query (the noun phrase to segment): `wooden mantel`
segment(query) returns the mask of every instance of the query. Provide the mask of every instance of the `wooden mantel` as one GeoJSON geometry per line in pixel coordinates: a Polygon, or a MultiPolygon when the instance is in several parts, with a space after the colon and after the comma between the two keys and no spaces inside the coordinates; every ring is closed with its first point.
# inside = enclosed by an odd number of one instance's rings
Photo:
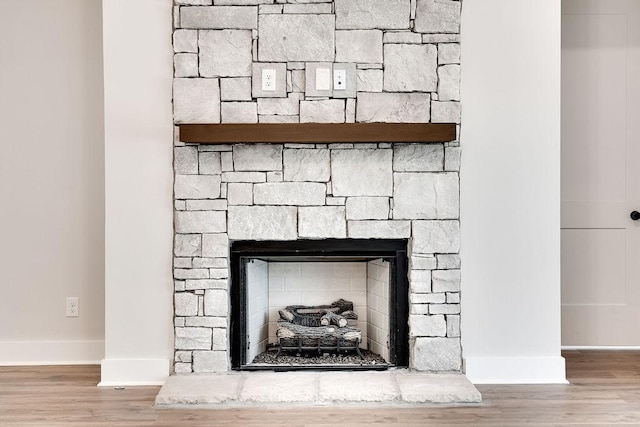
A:
{"type": "Polygon", "coordinates": [[[180,141],[187,143],[214,144],[243,143],[365,143],[388,142],[422,143],[455,141],[456,137],[456,124],[450,123],[424,123],[416,124],[394,123],[346,123],[336,124],[314,123],[299,123],[294,124],[179,124],[180,134],[180,141]]]}

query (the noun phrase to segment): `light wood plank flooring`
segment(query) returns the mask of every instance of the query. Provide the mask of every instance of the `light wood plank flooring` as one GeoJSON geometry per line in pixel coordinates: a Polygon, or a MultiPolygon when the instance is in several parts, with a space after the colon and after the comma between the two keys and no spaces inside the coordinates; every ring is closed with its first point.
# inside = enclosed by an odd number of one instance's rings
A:
{"type": "Polygon", "coordinates": [[[351,408],[233,409],[227,410],[154,408],[152,404],[159,387],[130,387],[123,390],[96,387],[99,377],[99,366],[27,367],[0,367],[0,426],[112,426],[270,426],[368,426],[372,424],[399,426],[495,426],[640,425],[640,351],[615,352],[607,351],[571,351],[564,353],[570,385],[510,386],[478,386],[484,397],[483,405],[466,407],[382,408],[351,408]]]}

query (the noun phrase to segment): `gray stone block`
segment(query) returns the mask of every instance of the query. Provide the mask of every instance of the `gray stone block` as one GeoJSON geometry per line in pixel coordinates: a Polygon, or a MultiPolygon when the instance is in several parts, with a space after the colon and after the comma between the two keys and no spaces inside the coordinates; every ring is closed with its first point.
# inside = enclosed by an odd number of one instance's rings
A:
{"type": "Polygon", "coordinates": [[[292,93],[286,98],[259,98],[257,102],[258,106],[258,114],[263,115],[276,115],[295,116],[299,114],[300,108],[300,93],[292,93]]]}
{"type": "Polygon", "coordinates": [[[222,328],[212,328],[212,350],[220,350],[222,351],[227,350],[228,346],[227,334],[227,330],[222,328]]]}
{"type": "Polygon", "coordinates": [[[460,65],[456,64],[450,64],[448,65],[444,65],[437,68],[438,72],[438,101],[460,101],[460,65]]]}
{"type": "Polygon", "coordinates": [[[178,147],[174,148],[174,169],[175,173],[184,175],[191,174],[198,174],[198,152],[197,147],[191,146],[185,146],[183,147],[178,147]]]}
{"type": "Polygon", "coordinates": [[[223,233],[218,234],[202,234],[202,256],[211,258],[218,257],[227,258],[229,255],[229,241],[227,235],[223,233]]]}
{"type": "Polygon", "coordinates": [[[409,318],[410,336],[415,337],[445,337],[447,332],[447,327],[444,315],[435,315],[431,316],[417,315],[411,315],[409,318]]]}
{"type": "Polygon", "coordinates": [[[400,390],[402,402],[411,403],[436,403],[440,404],[479,403],[482,401],[482,396],[470,381],[463,374],[421,374],[414,372],[400,373],[396,376],[396,381],[400,390]]]}
{"type": "Polygon", "coordinates": [[[219,175],[175,175],[174,191],[175,199],[214,199],[220,197],[220,185],[221,181],[219,175]]]}
{"type": "Polygon", "coordinates": [[[384,43],[387,44],[395,43],[412,44],[422,44],[422,35],[411,31],[399,31],[393,32],[389,31],[384,33],[384,43]]]}
{"type": "MultiPolygon", "coordinates": [[[[410,293],[410,302],[413,307],[419,304],[432,304],[436,303],[438,304],[446,302],[446,294],[442,293],[410,293]]],[[[413,311],[411,313],[420,314],[413,311]]],[[[421,314],[427,314],[426,313],[419,313],[421,314]]]]}
{"type": "Polygon", "coordinates": [[[227,183],[234,182],[266,182],[266,173],[262,172],[223,172],[222,177],[222,181],[227,183]]]}
{"type": "Polygon", "coordinates": [[[211,329],[207,328],[195,328],[175,327],[175,348],[179,350],[207,350],[211,349],[211,343],[212,336],[211,329]]]}
{"type": "Polygon", "coordinates": [[[300,238],[322,239],[323,238],[346,238],[345,206],[323,206],[321,207],[300,207],[298,213],[299,217],[298,230],[298,234],[300,238]]]}
{"type": "Polygon", "coordinates": [[[331,172],[330,165],[330,153],[328,149],[285,149],[283,153],[284,167],[284,181],[296,181],[301,182],[305,181],[324,182],[329,181],[331,172]]]}
{"type": "Polygon", "coordinates": [[[341,402],[373,402],[394,401],[399,398],[399,391],[393,377],[386,372],[369,372],[365,380],[356,380],[362,378],[359,373],[349,372],[327,372],[319,376],[319,398],[325,401],[338,403],[341,402]]]}
{"type": "Polygon", "coordinates": [[[330,99],[329,100],[313,101],[300,101],[300,123],[345,123],[345,100],[330,99]]]}
{"type": "Polygon", "coordinates": [[[247,77],[241,77],[239,78],[224,78],[220,79],[221,101],[249,101],[252,99],[251,84],[252,79],[247,77]]]}
{"type": "Polygon", "coordinates": [[[389,198],[385,197],[349,197],[346,202],[346,218],[350,220],[357,220],[380,219],[384,220],[389,219],[389,198]]]}
{"type": "Polygon", "coordinates": [[[270,115],[259,115],[259,123],[299,123],[299,115],[292,116],[270,115]]]}
{"type": "Polygon", "coordinates": [[[432,292],[432,287],[431,270],[410,270],[409,274],[410,278],[409,279],[410,291],[413,293],[428,293],[432,292]]]}
{"type": "Polygon", "coordinates": [[[428,311],[432,314],[460,314],[460,304],[431,304],[428,311]]]}
{"type": "Polygon", "coordinates": [[[434,292],[460,292],[461,271],[456,269],[457,270],[437,270],[433,271],[433,288],[434,292]]]}
{"type": "Polygon", "coordinates": [[[253,205],[253,183],[229,183],[228,186],[227,195],[228,205],[253,205]]]}
{"type": "Polygon", "coordinates": [[[356,122],[379,122],[402,123],[429,123],[430,95],[425,93],[370,93],[364,92],[358,94],[357,99],[356,122]]]}
{"type": "MultiPolygon", "coordinates": [[[[201,247],[202,239],[200,234],[176,234],[174,240],[174,255],[177,257],[192,257],[201,255],[201,247]]],[[[176,268],[180,266],[175,265],[176,268]]]]}
{"type": "Polygon", "coordinates": [[[220,95],[218,79],[206,79],[176,78],[173,82],[173,96],[174,118],[175,123],[220,123],[220,95]]]}
{"type": "Polygon", "coordinates": [[[383,88],[383,71],[375,69],[358,69],[357,72],[357,92],[382,92],[383,88]]]}
{"type": "Polygon", "coordinates": [[[392,150],[383,149],[375,150],[333,150],[331,157],[333,196],[391,196],[393,191],[392,150]]]}
{"type": "Polygon", "coordinates": [[[424,33],[459,33],[460,29],[461,2],[453,0],[417,0],[417,5],[414,31],[424,33]]]}
{"type": "Polygon", "coordinates": [[[187,234],[190,233],[211,233],[226,232],[226,215],[224,211],[182,211],[175,213],[175,229],[177,233],[187,234]]]}
{"type": "Polygon", "coordinates": [[[432,101],[431,106],[431,121],[434,123],[460,123],[461,119],[461,107],[460,102],[452,102],[450,101],[446,102],[432,101]]]}
{"type": "MultiPolygon", "coordinates": [[[[185,285],[185,290],[196,290],[217,289],[228,290],[228,281],[225,279],[193,279],[191,280],[186,280],[185,285]]],[[[192,326],[198,326],[197,324],[192,326]]]]}
{"type": "Polygon", "coordinates": [[[422,253],[458,253],[460,248],[460,230],[459,221],[453,220],[444,220],[440,221],[413,221],[413,228],[412,251],[422,253]]]}
{"type": "Polygon", "coordinates": [[[436,258],[432,255],[412,254],[410,258],[410,269],[417,270],[433,270],[437,268],[436,262],[436,258]]]}
{"type": "Polygon", "coordinates": [[[446,316],[447,324],[447,336],[450,337],[460,337],[460,315],[448,315],[446,316]]]}
{"type": "Polygon", "coordinates": [[[438,45],[438,61],[439,65],[450,64],[460,64],[460,43],[443,43],[438,45]]]}
{"type": "Polygon", "coordinates": [[[441,270],[456,269],[460,269],[461,263],[460,256],[456,254],[439,254],[436,255],[438,267],[437,268],[441,270]]]}
{"type": "Polygon", "coordinates": [[[284,14],[328,14],[332,13],[332,4],[329,2],[324,3],[316,2],[316,4],[285,4],[283,10],[284,14]]]}
{"type": "Polygon", "coordinates": [[[437,48],[433,45],[399,44],[386,44],[384,47],[384,90],[390,92],[411,92],[415,91],[428,92],[432,92],[436,90],[438,85],[437,64],[437,48]]]}
{"type": "Polygon", "coordinates": [[[228,211],[229,219],[229,239],[244,240],[248,239],[257,240],[295,240],[297,237],[297,208],[285,206],[230,206],[228,211]]]}
{"type": "Polygon", "coordinates": [[[335,35],[336,41],[336,61],[350,63],[383,63],[383,33],[379,30],[349,30],[347,31],[336,31],[335,35]]]}
{"type": "Polygon", "coordinates": [[[235,171],[267,171],[282,170],[282,145],[276,144],[251,144],[249,145],[235,145],[233,148],[233,158],[235,171]]]}
{"type": "Polygon", "coordinates": [[[444,159],[444,148],[442,144],[395,144],[394,149],[393,170],[397,172],[432,172],[443,171],[444,159]]]}
{"type": "MultiPolygon", "coordinates": [[[[193,268],[213,268],[220,269],[228,267],[228,262],[226,258],[201,258],[197,257],[193,259],[193,268]]],[[[210,273],[210,277],[214,277],[210,273]]]]}
{"type": "Polygon", "coordinates": [[[387,238],[391,239],[404,238],[409,238],[411,233],[411,223],[408,221],[348,221],[348,237],[353,238],[387,238]]]}
{"type": "MultiPolygon", "coordinates": [[[[207,373],[226,372],[228,369],[228,357],[226,351],[195,351],[193,354],[193,369],[194,373],[207,373]]],[[[221,386],[221,384],[216,380],[216,386],[221,386]]],[[[232,381],[238,381],[238,379],[233,378],[232,381]]],[[[233,393],[227,393],[231,396],[233,393]]]]}
{"type": "Polygon", "coordinates": [[[460,292],[447,292],[446,295],[446,303],[449,304],[460,304],[461,300],[460,296],[460,292]]]}
{"type": "Polygon", "coordinates": [[[205,316],[227,316],[228,312],[228,295],[227,291],[218,289],[209,289],[205,291],[204,302],[204,312],[205,316]]]}
{"type": "Polygon", "coordinates": [[[221,164],[221,153],[217,152],[199,152],[199,169],[201,175],[218,175],[222,173],[221,164]]]}
{"type": "Polygon", "coordinates": [[[205,279],[209,278],[209,269],[197,269],[193,268],[189,269],[174,268],[174,278],[179,280],[192,279],[205,279]]]}
{"type": "Polygon", "coordinates": [[[461,147],[447,147],[445,150],[445,170],[450,171],[460,171],[461,163],[461,147]]]}
{"type": "Polygon", "coordinates": [[[459,371],[461,368],[461,347],[459,338],[416,338],[413,350],[413,368],[422,371],[459,371]]]}
{"type": "Polygon", "coordinates": [[[198,317],[189,317],[185,318],[185,325],[189,327],[200,327],[221,328],[225,328],[227,325],[227,319],[224,317],[207,317],[202,316],[198,317]]]}
{"type": "Polygon", "coordinates": [[[336,28],[341,29],[410,29],[410,13],[411,9],[410,0],[335,0],[336,28]]]}
{"type": "Polygon", "coordinates": [[[258,123],[257,106],[257,102],[221,102],[221,118],[222,123],[258,123]]]}
{"type": "Polygon", "coordinates": [[[455,219],[459,217],[459,190],[458,173],[394,173],[394,198],[393,219],[455,219]]]}
{"type": "Polygon", "coordinates": [[[298,182],[273,182],[269,183],[260,183],[254,185],[254,204],[258,205],[297,206],[309,206],[324,205],[326,196],[326,185],[322,183],[298,182]]]}
{"type": "Polygon", "coordinates": [[[198,52],[198,48],[197,43],[198,35],[196,30],[176,29],[173,34],[173,42],[174,52],[177,53],[183,52],[196,53],[198,52]]]}
{"type": "Polygon", "coordinates": [[[197,54],[193,53],[179,53],[174,55],[174,77],[198,77],[198,58],[197,54]]]}
{"type": "Polygon", "coordinates": [[[287,96],[286,73],[286,64],[284,63],[252,63],[252,94],[254,98],[262,98],[260,97],[273,98],[278,97],[283,98],[287,96]],[[268,69],[275,70],[276,74],[275,87],[273,91],[262,91],[262,69],[268,69]]]}
{"type": "Polygon", "coordinates": [[[218,199],[214,200],[186,200],[186,210],[201,211],[210,211],[212,210],[223,211],[227,209],[227,201],[223,199],[218,199]]]}
{"type": "Polygon", "coordinates": [[[335,58],[335,43],[334,39],[335,23],[335,16],[326,14],[320,15],[296,15],[292,14],[274,15],[260,15],[259,22],[260,35],[258,42],[259,61],[263,62],[268,61],[280,62],[285,61],[304,61],[333,62],[335,58]]]}
{"type": "Polygon", "coordinates": [[[184,292],[174,294],[174,307],[176,316],[193,316],[197,315],[198,311],[198,299],[197,295],[190,293],[184,292]]]}
{"type": "Polygon", "coordinates": [[[461,39],[459,32],[454,34],[423,34],[422,37],[423,43],[427,43],[431,44],[438,43],[460,43],[461,39]]]}
{"type": "Polygon", "coordinates": [[[200,30],[198,45],[199,43],[200,75],[207,77],[236,77],[251,76],[252,64],[252,38],[251,31],[245,30],[200,30]]]}
{"type": "Polygon", "coordinates": [[[294,402],[314,402],[317,397],[317,383],[316,374],[310,373],[292,373],[282,372],[278,381],[268,381],[268,374],[262,373],[256,373],[245,377],[244,384],[240,392],[239,397],[240,401],[247,402],[273,403],[294,402]],[[291,390],[297,390],[293,394],[291,390]]]}
{"type": "Polygon", "coordinates": [[[188,29],[257,29],[258,7],[229,6],[205,6],[203,7],[182,7],[180,11],[180,27],[188,29]]]}

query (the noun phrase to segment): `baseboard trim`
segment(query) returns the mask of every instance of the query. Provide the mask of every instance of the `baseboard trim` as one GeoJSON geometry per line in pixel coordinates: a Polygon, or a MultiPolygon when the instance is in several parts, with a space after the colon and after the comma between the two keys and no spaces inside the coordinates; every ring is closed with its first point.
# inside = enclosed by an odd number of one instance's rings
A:
{"type": "Polygon", "coordinates": [[[475,384],[568,384],[566,378],[565,361],[563,357],[528,357],[514,358],[506,357],[502,358],[498,357],[472,357],[465,359],[465,374],[470,381],[475,384]]]}
{"type": "Polygon", "coordinates": [[[91,364],[99,364],[104,355],[104,340],[88,340],[86,341],[0,341],[0,366],[43,365],[68,365],[91,364]]]}
{"type": "Polygon", "coordinates": [[[98,385],[99,387],[130,386],[163,385],[169,375],[170,362],[169,359],[103,359],[101,363],[101,381],[98,385]]]}
{"type": "Polygon", "coordinates": [[[612,350],[618,350],[622,351],[629,350],[640,350],[640,346],[562,346],[561,349],[564,350],[585,350],[596,351],[603,350],[601,351],[612,350]]]}

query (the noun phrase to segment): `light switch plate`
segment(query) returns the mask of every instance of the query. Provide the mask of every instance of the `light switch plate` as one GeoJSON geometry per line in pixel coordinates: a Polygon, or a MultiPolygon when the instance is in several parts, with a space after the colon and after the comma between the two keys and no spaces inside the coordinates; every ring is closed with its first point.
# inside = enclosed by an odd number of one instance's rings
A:
{"type": "Polygon", "coordinates": [[[326,91],[331,90],[331,69],[327,68],[316,68],[316,90],[322,91],[326,91]]]}

